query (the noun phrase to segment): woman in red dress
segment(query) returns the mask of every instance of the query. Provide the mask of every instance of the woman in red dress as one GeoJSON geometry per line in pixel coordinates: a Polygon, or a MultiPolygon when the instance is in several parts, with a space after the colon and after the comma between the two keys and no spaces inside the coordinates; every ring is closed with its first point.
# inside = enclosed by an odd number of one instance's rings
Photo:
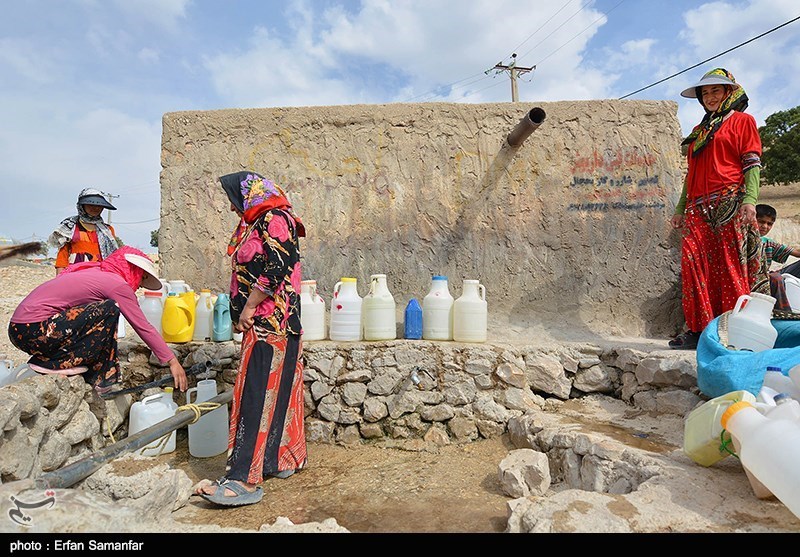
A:
{"type": "Polygon", "coordinates": [[[729,71],[717,67],[705,74],[699,82],[681,93],[685,97],[698,99],[705,111],[704,117],[683,142],[688,158],[688,171],[680,198],[671,221],[673,228],[682,230],[681,268],[683,307],[687,330],[668,343],[675,349],[695,349],[700,335],[711,320],[734,307],[740,295],[751,293],[759,266],[760,242],[755,206],[758,199],[762,146],[755,119],[744,111],[748,104],[748,97],[729,71]]]}

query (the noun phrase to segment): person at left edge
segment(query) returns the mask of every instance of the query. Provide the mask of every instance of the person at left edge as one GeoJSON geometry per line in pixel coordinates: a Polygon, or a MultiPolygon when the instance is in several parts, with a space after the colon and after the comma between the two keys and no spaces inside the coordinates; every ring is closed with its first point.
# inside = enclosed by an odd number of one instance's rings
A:
{"type": "Polygon", "coordinates": [[[85,261],[100,261],[110,255],[120,244],[111,225],[104,222],[102,215],[103,209],[116,210],[114,206],[107,200],[102,192],[93,188],[85,188],[78,194],[77,209],[78,213],[63,220],[48,239],[48,244],[58,249],[55,265],[57,275],[63,271],[68,265],[85,261]]]}
{"type": "Polygon", "coordinates": [[[28,362],[29,367],[41,374],[80,375],[100,393],[108,392],[121,380],[116,335],[120,312],[162,364],[168,364],[176,388],[186,391],[187,379],[184,368],[158,332],[149,322],[139,306],[136,294],[137,289],[160,290],[162,286],[152,261],[141,251],[130,246],[122,246],[101,261],[76,263],[69,266],[54,278],[41,284],[28,294],[17,307],[11,317],[7,335],[14,346],[31,356],[28,362]]]}

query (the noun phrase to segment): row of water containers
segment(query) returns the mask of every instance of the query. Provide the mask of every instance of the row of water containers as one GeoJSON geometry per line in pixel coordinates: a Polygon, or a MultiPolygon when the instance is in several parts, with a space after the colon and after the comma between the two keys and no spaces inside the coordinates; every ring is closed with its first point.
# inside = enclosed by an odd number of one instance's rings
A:
{"type": "MultiPolygon", "coordinates": [[[[192,456],[199,458],[215,457],[228,449],[229,419],[227,404],[221,404],[219,407],[204,414],[195,422],[187,425],[189,451],[192,456]]],[[[128,438],[175,415],[179,408],[173,397],[173,387],[165,387],[161,392],[146,397],[132,404],[130,412],[128,438]]],[[[197,382],[197,386],[186,390],[186,405],[203,403],[218,395],[215,379],[204,379],[197,382]]],[[[154,456],[173,452],[176,447],[176,430],[172,430],[169,434],[153,441],[135,452],[145,456],[154,456]]]]}
{"type": "Polygon", "coordinates": [[[161,281],[164,286],[161,291],[145,291],[143,296],[139,296],[139,304],[146,318],[162,336],[166,342],[176,343],[212,341],[219,342],[232,340],[239,335],[234,334],[230,310],[230,300],[228,294],[223,293],[213,294],[210,289],[202,289],[198,295],[184,280],[161,281]]]}
{"type": "Polygon", "coordinates": [[[757,396],[745,390],[734,391],[707,401],[690,412],[685,419],[683,451],[696,463],[706,467],[711,466],[731,454],[737,454],[756,497],[760,499],[779,499],[796,516],[800,518],[800,402],[800,365],[796,365],[785,375],[781,368],[767,367],[762,386],[757,396]]]}
{"type": "MultiPolygon", "coordinates": [[[[393,340],[397,338],[396,313],[396,303],[388,287],[386,274],[373,274],[370,278],[369,292],[362,298],[358,293],[356,277],[343,277],[335,284],[330,304],[329,330],[326,335],[326,303],[317,292],[316,280],[304,280],[301,284],[301,318],[304,340],[361,341],[393,340]]],[[[485,342],[487,338],[488,308],[484,286],[478,280],[464,279],[461,297],[456,299],[450,294],[447,276],[433,275],[429,292],[423,299],[422,305],[413,297],[409,302],[404,313],[404,339],[453,340],[460,342],[485,342]]]]}

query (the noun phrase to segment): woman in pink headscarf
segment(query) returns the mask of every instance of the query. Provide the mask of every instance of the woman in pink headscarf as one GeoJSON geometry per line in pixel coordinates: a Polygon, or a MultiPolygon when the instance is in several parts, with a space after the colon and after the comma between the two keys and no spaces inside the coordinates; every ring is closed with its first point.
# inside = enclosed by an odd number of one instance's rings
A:
{"type": "Polygon", "coordinates": [[[55,278],[43,283],[26,296],[13,313],[8,328],[9,339],[19,349],[32,356],[27,362],[32,370],[45,374],[52,373],[66,375],[83,374],[85,380],[101,393],[109,391],[121,378],[118,360],[116,331],[121,313],[163,365],[168,364],[176,387],[182,391],[187,389],[187,380],[184,368],[158,332],[148,321],[137,302],[136,290],[141,287],[151,290],[160,290],[162,286],[152,261],[141,251],[129,246],[122,246],[102,261],[77,263],[69,266],[55,278]]]}

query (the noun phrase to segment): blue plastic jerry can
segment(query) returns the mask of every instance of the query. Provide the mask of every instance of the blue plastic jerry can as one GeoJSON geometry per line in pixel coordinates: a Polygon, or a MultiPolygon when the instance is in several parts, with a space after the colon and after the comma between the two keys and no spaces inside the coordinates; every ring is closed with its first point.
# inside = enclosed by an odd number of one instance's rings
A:
{"type": "Polygon", "coordinates": [[[404,338],[409,339],[421,339],[423,330],[422,319],[423,312],[419,303],[416,299],[412,298],[408,303],[405,310],[404,323],[404,338]]]}
{"type": "Polygon", "coordinates": [[[213,310],[212,340],[218,342],[233,340],[232,319],[230,309],[230,300],[228,294],[220,293],[217,297],[213,310]]]}

